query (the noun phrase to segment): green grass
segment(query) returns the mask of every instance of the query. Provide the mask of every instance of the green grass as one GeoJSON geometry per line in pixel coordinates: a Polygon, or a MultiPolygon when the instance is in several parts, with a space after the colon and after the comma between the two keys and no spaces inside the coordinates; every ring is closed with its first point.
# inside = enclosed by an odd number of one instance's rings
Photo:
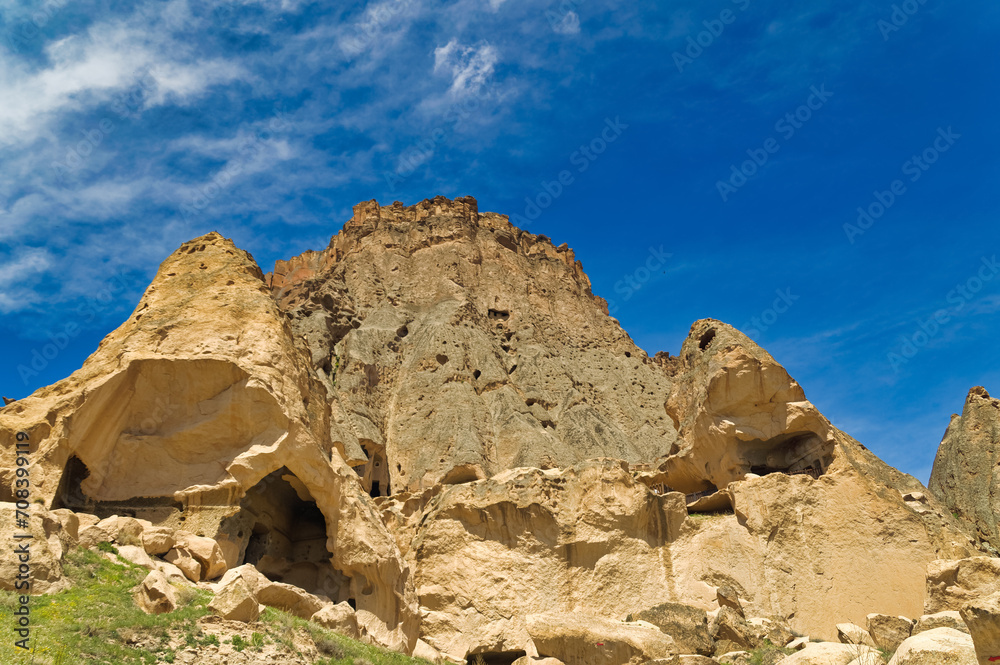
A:
{"type": "MultiPolygon", "coordinates": [[[[209,614],[210,593],[186,587],[178,589],[178,609],[171,614],[147,615],[135,606],[131,590],[141,582],[149,571],[128,562],[112,563],[96,552],[77,549],[66,554],[63,573],[74,583],[71,589],[52,595],[31,597],[31,607],[33,655],[14,647],[12,633],[0,643],[0,664],[14,665],[154,665],[158,662],[174,663],[174,654],[169,646],[171,640],[184,642],[179,649],[220,644],[219,637],[203,633],[197,620],[209,614]]],[[[236,649],[255,651],[270,643],[280,643],[294,654],[293,637],[296,632],[307,631],[316,645],[321,657],[313,665],[430,665],[424,661],[355,641],[283,612],[268,607],[248,640],[235,633],[229,641],[236,649]]],[[[17,594],[0,590],[0,625],[10,626],[17,606],[17,594]]]]}
{"type": "Polygon", "coordinates": [[[750,655],[750,665],[766,665],[775,662],[774,656],[777,654],[782,654],[786,656],[796,653],[795,650],[777,646],[773,644],[768,640],[764,640],[763,644],[758,648],[749,651],[750,655]]]}

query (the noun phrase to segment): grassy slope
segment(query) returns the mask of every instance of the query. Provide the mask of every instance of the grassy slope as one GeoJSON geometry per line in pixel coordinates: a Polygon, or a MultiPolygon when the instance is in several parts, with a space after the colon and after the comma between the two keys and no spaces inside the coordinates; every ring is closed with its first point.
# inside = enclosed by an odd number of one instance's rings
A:
{"type": "MultiPolygon", "coordinates": [[[[174,649],[179,641],[183,642],[179,649],[204,647],[218,642],[218,638],[202,632],[197,619],[209,615],[210,593],[189,588],[178,589],[179,609],[170,614],[146,615],[133,602],[132,589],[140,583],[149,571],[126,562],[114,564],[93,551],[78,549],[66,555],[65,574],[73,583],[73,588],[55,595],[32,597],[32,644],[34,656],[14,647],[13,612],[17,605],[16,593],[0,591],[0,663],[14,665],[65,665],[85,663],[116,665],[153,665],[174,660],[174,649]]],[[[285,613],[269,608],[254,627],[255,632],[249,641],[236,635],[229,639],[238,649],[254,650],[263,644],[282,644],[290,654],[297,653],[290,637],[294,631],[307,632],[323,656],[314,665],[426,665],[426,662],[357,642],[285,613]]]]}

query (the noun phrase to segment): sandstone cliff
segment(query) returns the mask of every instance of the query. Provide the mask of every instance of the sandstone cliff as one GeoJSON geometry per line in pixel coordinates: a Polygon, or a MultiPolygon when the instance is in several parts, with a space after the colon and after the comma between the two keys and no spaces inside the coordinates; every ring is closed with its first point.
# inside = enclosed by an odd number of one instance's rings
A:
{"type": "MultiPolygon", "coordinates": [[[[472,653],[502,660],[525,651],[536,616],[586,615],[617,621],[671,601],[716,610],[719,587],[734,589],[757,616],[779,615],[803,632],[834,638],[840,621],[863,623],[868,613],[919,615],[926,597],[924,571],[935,559],[961,559],[975,553],[970,537],[943,504],[914,479],[887,466],[851,437],[832,427],[775,359],[732,326],[713,320],[696,321],[678,356],[648,357],[612,319],[569,248],[511,226],[506,216],[479,212],[475,200],[435,198],[410,207],[363,203],[327,247],[281,262],[265,276],[250,256],[214,233],[186,244],[166,260],[133,315],[70,377],[0,410],[0,501],[13,501],[15,436],[22,431],[31,441],[33,496],[48,508],[135,517],[216,540],[226,563],[213,573],[250,563],[272,582],[290,584],[354,609],[365,638],[409,652],[421,645],[459,661],[472,653]]],[[[58,586],[58,561],[45,582],[58,586]]]]}
{"type": "Polygon", "coordinates": [[[995,554],[1000,547],[1000,531],[997,526],[1000,513],[1000,400],[991,398],[985,388],[977,387],[970,390],[961,416],[954,415],[937,453],[929,483],[930,488],[971,532],[991,547],[995,554]]]}

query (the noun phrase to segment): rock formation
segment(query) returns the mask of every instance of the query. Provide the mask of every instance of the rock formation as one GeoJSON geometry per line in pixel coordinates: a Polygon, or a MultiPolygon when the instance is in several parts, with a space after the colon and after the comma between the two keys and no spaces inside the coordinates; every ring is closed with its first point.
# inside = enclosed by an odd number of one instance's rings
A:
{"type": "MultiPolygon", "coordinates": [[[[187,243],[165,261],[135,311],[71,377],[0,409],[0,501],[13,502],[18,442],[31,458],[32,530],[46,541],[49,553],[34,592],[58,589],[61,553],[70,539],[89,547],[115,540],[123,556],[178,580],[216,581],[216,612],[249,620],[271,601],[397,649],[458,661],[478,654],[491,663],[554,657],[565,663],[584,662],[588,642],[605,633],[603,663],[655,658],[674,663],[680,649],[704,653],[733,642],[744,649],[772,638],[784,643],[794,630],[835,639],[839,623],[865,625],[869,614],[920,616],[928,564],[977,554],[960,521],[916,480],[891,468],[827,421],[775,359],[739,331],[716,320],[697,321],[678,356],[646,356],[610,316],[569,248],[513,227],[505,216],[479,212],[475,200],[438,198],[412,206],[363,203],[328,247],[281,262],[265,276],[250,256],[215,233],[187,243]],[[681,616],[698,617],[688,633],[674,627],[681,616]]],[[[14,565],[9,552],[0,554],[0,567],[14,565]]]]}
{"type": "Polygon", "coordinates": [[[983,387],[974,387],[968,394],[962,415],[954,415],[937,453],[929,483],[929,487],[963,523],[996,553],[1000,546],[1000,530],[997,525],[1000,514],[1000,400],[992,398],[983,387]]]}

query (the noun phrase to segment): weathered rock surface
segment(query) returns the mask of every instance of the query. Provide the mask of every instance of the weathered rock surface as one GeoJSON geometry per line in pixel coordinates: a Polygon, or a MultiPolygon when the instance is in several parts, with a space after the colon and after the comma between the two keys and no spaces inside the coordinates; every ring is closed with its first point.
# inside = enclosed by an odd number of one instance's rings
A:
{"type": "Polygon", "coordinates": [[[72,544],[71,536],[57,517],[39,505],[30,505],[27,510],[19,512],[15,503],[0,503],[0,538],[4,544],[0,549],[0,589],[34,594],[55,593],[68,587],[68,582],[62,578],[62,563],[65,553],[72,544]],[[22,565],[29,565],[28,572],[23,572],[22,565]],[[27,520],[19,522],[27,512],[27,520]]]}
{"type": "Polygon", "coordinates": [[[983,541],[992,546],[994,554],[1000,547],[1000,530],[997,525],[1000,518],[1000,400],[991,397],[984,387],[974,387],[968,394],[962,414],[953,416],[938,450],[928,486],[963,523],[983,541]]]}
{"type": "Polygon", "coordinates": [[[901,643],[911,635],[915,622],[903,616],[893,616],[874,613],[868,615],[866,624],[868,632],[877,647],[894,653],[901,643]]]}
{"type": "Polygon", "coordinates": [[[876,650],[864,645],[853,645],[831,642],[808,643],[803,649],[781,661],[783,665],[848,665],[856,660],[860,660],[866,665],[874,665],[881,661],[876,650]]]}
{"type": "MultiPolygon", "coordinates": [[[[332,445],[329,394],[312,371],[309,354],[278,307],[253,258],[214,232],[185,244],[165,261],[129,320],[108,336],[74,375],[0,410],[0,448],[5,451],[0,467],[0,499],[4,498],[14,476],[13,451],[18,433],[31,444],[33,496],[51,506],[111,516],[133,514],[159,526],[182,528],[218,541],[228,566],[240,565],[250,553],[275,576],[323,593],[338,602],[353,599],[372,639],[409,652],[416,640],[418,618],[411,580],[391,536],[351,468],[332,445]],[[297,510],[297,526],[292,527],[287,510],[297,510]]],[[[218,573],[217,557],[213,555],[203,575],[218,573]]],[[[198,548],[191,542],[182,549],[197,562],[198,548]]],[[[90,528],[113,538],[105,523],[90,528]]]]}
{"type": "Polygon", "coordinates": [[[911,634],[916,635],[920,633],[939,628],[949,628],[961,632],[970,633],[962,618],[959,611],[948,610],[921,616],[916,622],[911,634]]]}
{"type": "Polygon", "coordinates": [[[177,606],[176,593],[164,574],[158,571],[151,571],[139,586],[135,593],[136,604],[147,614],[159,614],[173,612],[177,606]]]}
{"type": "MultiPolygon", "coordinates": [[[[360,636],[356,613],[346,602],[337,604],[329,603],[313,614],[310,620],[324,627],[357,640],[360,636]]],[[[422,656],[415,652],[416,657],[422,656]]]]}
{"type": "Polygon", "coordinates": [[[976,654],[971,636],[949,628],[937,628],[910,637],[902,643],[890,661],[888,665],[977,665],[976,654]]]}
{"type": "Polygon", "coordinates": [[[960,613],[971,634],[978,660],[979,665],[992,665],[1000,660],[1000,592],[990,596],[975,600],[962,609],[960,613]]]}
{"type": "Polygon", "coordinates": [[[931,614],[943,611],[958,611],[970,601],[990,595],[1000,590],[1000,558],[986,557],[971,557],[958,560],[940,560],[932,562],[927,566],[925,613],[931,614]]]}
{"type": "Polygon", "coordinates": [[[873,647],[877,646],[865,628],[852,623],[837,624],[838,638],[841,643],[855,645],[865,645],[873,647]]]}
{"type": "Polygon", "coordinates": [[[666,634],[672,637],[680,654],[696,654],[707,656],[714,654],[714,643],[709,631],[708,619],[705,611],[694,607],[677,603],[664,603],[634,614],[632,618],[653,624],[666,634]]]}
{"type": "Polygon", "coordinates": [[[259,618],[261,607],[257,600],[252,587],[242,575],[237,574],[224,579],[219,585],[214,597],[208,606],[214,613],[223,619],[247,623],[255,621],[259,618]]]}
{"type": "Polygon", "coordinates": [[[672,639],[654,627],[619,622],[581,613],[564,614],[558,613],[528,615],[526,621],[527,629],[536,648],[541,656],[553,657],[568,665],[636,665],[657,659],[670,659],[676,663],[676,648],[672,639]]]}

